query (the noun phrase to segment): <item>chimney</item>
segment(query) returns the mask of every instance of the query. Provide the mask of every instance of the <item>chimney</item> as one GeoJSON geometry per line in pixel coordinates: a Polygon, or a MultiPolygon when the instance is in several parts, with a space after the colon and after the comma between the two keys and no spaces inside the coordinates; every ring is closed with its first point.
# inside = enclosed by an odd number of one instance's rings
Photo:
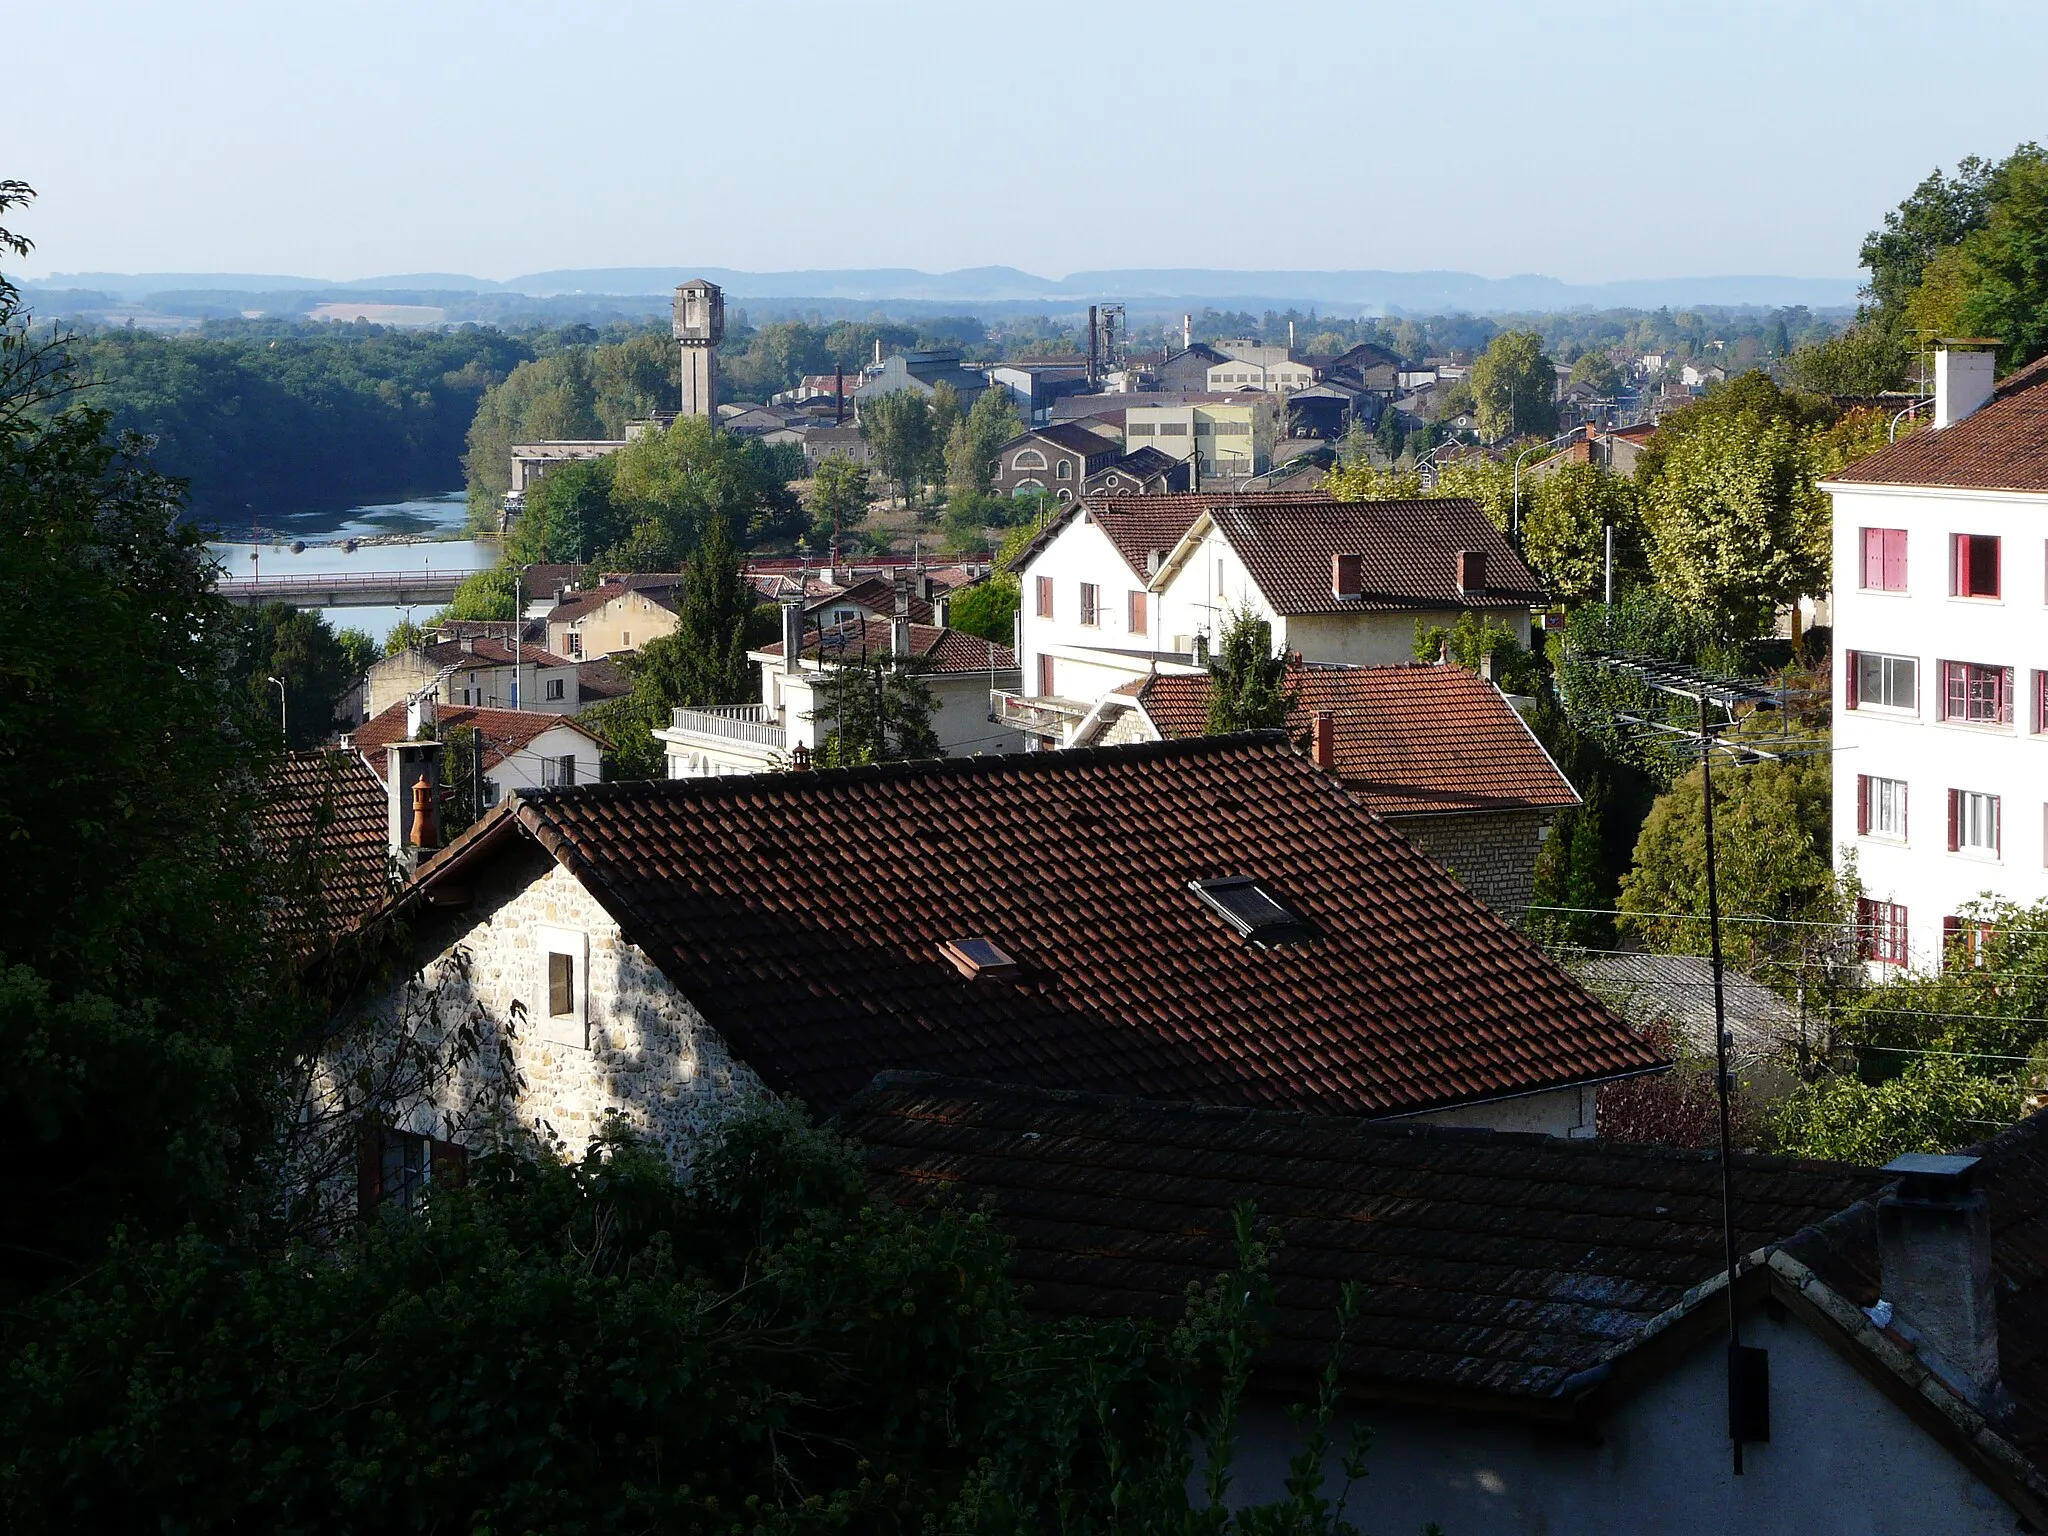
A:
{"type": "Polygon", "coordinates": [[[386,746],[387,844],[390,856],[408,877],[416,870],[423,853],[439,846],[438,825],[442,745],[439,741],[413,740],[386,746]]]}
{"type": "Polygon", "coordinates": [[[1341,599],[1356,598],[1362,595],[1362,556],[1355,553],[1338,553],[1332,555],[1332,596],[1341,599]]]}
{"type": "Polygon", "coordinates": [[[431,693],[423,693],[407,697],[407,740],[419,741],[430,737],[437,722],[437,697],[431,693]]]}
{"type": "Polygon", "coordinates": [[[1183,351],[1190,349],[1192,344],[1192,319],[1191,314],[1183,313],[1183,351]]]}
{"type": "Polygon", "coordinates": [[[843,366],[836,366],[835,371],[835,426],[843,426],[845,415],[845,382],[843,366]]]}
{"type": "Polygon", "coordinates": [[[1484,680],[1490,682],[1494,681],[1494,656],[1491,648],[1482,652],[1479,660],[1478,675],[1484,680]]]}
{"type": "Polygon", "coordinates": [[[1486,589],[1486,551],[1475,549],[1463,549],[1456,552],[1455,574],[1457,589],[1464,594],[1483,594],[1486,589]]]}
{"type": "Polygon", "coordinates": [[[897,657],[908,657],[911,652],[911,621],[906,614],[898,614],[891,620],[891,654],[897,657]]]}
{"type": "Polygon", "coordinates": [[[1091,390],[1096,387],[1098,376],[1098,306],[1090,304],[1088,312],[1088,342],[1086,380],[1091,390]]]}
{"type": "Polygon", "coordinates": [[[801,670],[801,657],[803,646],[804,608],[802,600],[784,601],[781,607],[782,629],[782,641],[784,652],[784,670],[786,674],[795,674],[801,670]]]}
{"type": "Polygon", "coordinates": [[[945,628],[949,626],[950,608],[950,595],[941,593],[933,599],[933,621],[936,627],[945,628]]]}
{"type": "Polygon", "coordinates": [[[1312,763],[1319,769],[1330,772],[1334,767],[1334,718],[1328,711],[1314,711],[1311,716],[1310,744],[1312,763]]]}
{"type": "Polygon", "coordinates": [[[1935,388],[1934,427],[1939,431],[1972,415],[1991,399],[1995,384],[1995,351],[1988,349],[1996,344],[1972,338],[1968,341],[1945,341],[1937,343],[1935,353],[1935,388]]]}
{"type": "Polygon", "coordinates": [[[873,363],[878,368],[882,362],[882,341],[878,336],[873,342],[873,363]]]}
{"type": "Polygon", "coordinates": [[[1924,1364],[1980,1407],[1988,1410],[2000,1396],[1998,1347],[1988,1211],[1984,1196],[1972,1187],[1978,1157],[1910,1152],[1889,1163],[1884,1171],[1900,1175],[1900,1183],[1877,1203],[1882,1295],[1902,1333],[1913,1340],[1924,1364]]]}

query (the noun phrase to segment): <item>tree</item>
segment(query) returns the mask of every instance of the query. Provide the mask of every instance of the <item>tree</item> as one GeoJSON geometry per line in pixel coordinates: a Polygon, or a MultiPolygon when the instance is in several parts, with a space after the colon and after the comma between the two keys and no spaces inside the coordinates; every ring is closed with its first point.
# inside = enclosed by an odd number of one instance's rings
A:
{"type": "MultiPolygon", "coordinates": [[[[286,733],[282,743],[293,748],[307,748],[329,739],[335,729],[335,704],[362,674],[320,614],[272,602],[244,616],[235,670],[249,717],[277,729],[279,696],[275,678],[284,684],[286,733]]],[[[370,644],[367,636],[358,636],[364,648],[370,644]]]]}
{"type": "Polygon", "coordinates": [[[1913,358],[1900,333],[1874,323],[1863,323],[1825,341],[1799,347],[1786,359],[1785,376],[1795,388],[1818,394],[1841,395],[1873,395],[1901,387],[1907,381],[1913,358]]]}
{"type": "Polygon", "coordinates": [[[821,461],[813,478],[810,502],[813,544],[832,546],[839,539],[857,530],[867,515],[871,496],[868,465],[846,457],[834,455],[821,461]]]}
{"type": "Polygon", "coordinates": [[[1480,433],[1489,440],[1512,439],[1530,435],[1548,437],[1557,431],[1556,378],[1552,362],[1544,352],[1542,338],[1533,332],[1508,331],[1498,334],[1472,366],[1469,378],[1480,433]]]}
{"type": "Polygon", "coordinates": [[[1398,458],[1402,449],[1405,434],[1402,422],[1402,414],[1389,402],[1382,407],[1378,423],[1373,436],[1374,442],[1389,463],[1398,458]]]}
{"type": "Polygon", "coordinates": [[[1623,578],[1642,569],[1642,532],[1633,482],[1590,463],[1568,462],[1549,469],[1540,479],[1526,476],[1523,491],[1522,529],[1524,557],[1552,596],[1570,603],[1588,599],[1604,592],[1607,527],[1616,529],[1616,564],[1623,578]]]}
{"type": "Polygon", "coordinates": [[[365,630],[347,626],[336,633],[336,642],[341,651],[348,678],[352,682],[360,677],[384,654],[380,645],[365,630]]]}
{"type": "Polygon", "coordinates": [[[817,766],[840,766],[942,756],[931,722],[934,700],[916,657],[862,655],[834,662],[825,668],[813,718],[833,722],[816,755],[817,766]]]}
{"type": "Polygon", "coordinates": [[[931,405],[916,389],[907,389],[876,398],[862,407],[860,429],[869,446],[871,457],[886,476],[896,482],[908,505],[914,506],[920,481],[930,460],[933,446],[931,405]]]}
{"type": "Polygon", "coordinates": [[[520,579],[520,568],[509,564],[501,564],[495,567],[471,573],[459,585],[444,615],[451,619],[476,622],[510,622],[516,615],[515,583],[520,579]]]}
{"type": "Polygon", "coordinates": [[[722,432],[707,418],[680,418],[667,429],[644,432],[613,456],[612,497],[631,533],[599,558],[607,569],[628,571],[675,570],[684,552],[694,547],[714,520],[724,518],[732,538],[750,543],[793,533],[792,518],[800,518],[800,506],[759,444],[722,432]]]}
{"type": "Polygon", "coordinates": [[[1884,227],[1867,235],[1860,250],[1860,262],[1870,274],[1869,298],[1877,322],[1894,332],[1902,327],[1908,298],[1920,284],[1931,261],[1986,224],[2008,166],[2041,156],[2035,145],[2022,144],[2006,162],[1991,163],[1974,156],[1962,160],[1951,178],[1937,168],[1884,219],[1884,227]]]}
{"type": "Polygon", "coordinates": [[[1506,692],[1533,696],[1541,686],[1541,669],[1534,654],[1520,645],[1513,631],[1504,624],[1467,610],[1449,627],[1427,625],[1417,618],[1412,653],[1417,662],[1434,663],[1442,659],[1476,673],[1490,661],[1494,678],[1506,692]]]}
{"type": "Polygon", "coordinates": [[[588,563],[629,536],[628,517],[612,496],[616,466],[610,457],[559,464],[526,492],[524,509],[508,536],[506,546],[507,559],[515,564],[550,563],[588,563]]]}
{"type": "Polygon", "coordinates": [[[952,384],[943,381],[935,386],[931,403],[926,455],[919,472],[919,479],[933,483],[944,483],[947,471],[946,451],[952,436],[964,419],[958,392],[952,384]]]}
{"type": "Polygon", "coordinates": [[[426,639],[425,631],[411,617],[402,618],[387,634],[382,648],[382,655],[387,658],[401,653],[407,649],[423,645],[426,639]]]}
{"type": "Polygon", "coordinates": [[[994,385],[983,392],[966,415],[948,435],[945,445],[946,480],[950,490],[985,495],[991,490],[998,453],[1002,446],[1025,431],[1008,390],[994,385]]]}
{"type": "Polygon", "coordinates": [[[1230,615],[1207,667],[1210,681],[1206,731],[1213,734],[1284,728],[1297,697],[1285,684],[1285,658],[1274,653],[1270,625],[1247,609],[1230,615]]]}
{"type": "Polygon", "coordinates": [[[1907,304],[1908,319],[1916,329],[1939,335],[1967,334],[2000,338],[2000,360],[2007,368],[2026,363],[2048,351],[2048,156],[2029,145],[1998,168],[1994,198],[1982,225],[1927,263],[1919,288],[1907,304]]]}
{"type": "Polygon", "coordinates": [[[1850,1074],[1830,1074],[1797,1090],[1780,1108],[1772,1128],[1781,1149],[1792,1155],[1857,1163],[1879,1168],[1905,1152],[1953,1152],[1986,1140],[1995,1127],[2016,1121],[2024,1109],[2024,1093],[2009,1080],[1978,1075],[1951,1057],[1925,1057],[1913,1061],[1896,1076],[1874,1084],[1850,1074]]]}
{"type": "Polygon", "coordinates": [[[669,702],[685,706],[738,704],[754,696],[755,676],[746,658],[748,625],[757,605],[754,590],[745,578],[724,517],[711,519],[685,573],[677,628],[673,636],[679,643],[676,685],[669,702]]]}
{"type": "Polygon", "coordinates": [[[1583,353],[1573,362],[1570,375],[1570,383],[1588,385],[1599,396],[1611,396],[1619,390],[1622,379],[1611,355],[1605,349],[1592,349],[1583,353]]]}

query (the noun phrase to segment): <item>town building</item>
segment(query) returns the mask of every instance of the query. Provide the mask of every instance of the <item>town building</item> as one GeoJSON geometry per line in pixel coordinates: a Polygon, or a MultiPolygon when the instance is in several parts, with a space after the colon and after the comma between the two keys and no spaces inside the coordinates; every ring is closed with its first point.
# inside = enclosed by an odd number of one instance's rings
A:
{"type": "Polygon", "coordinates": [[[286,952],[306,960],[317,959],[352,934],[363,920],[383,907],[395,892],[395,870],[387,849],[387,797],[384,783],[355,751],[321,748],[288,752],[273,770],[255,822],[256,837],[277,879],[267,914],[272,938],[286,952]]]}
{"type": "Polygon", "coordinates": [[[672,335],[680,353],[680,415],[717,419],[718,389],[717,348],[723,337],[723,300],[720,286],[698,278],[675,288],[672,309],[672,335]]]}
{"type": "Polygon", "coordinates": [[[1985,347],[1954,343],[1937,347],[1932,421],[1826,481],[1833,505],[1834,838],[1843,875],[1853,870],[1864,891],[1859,920],[1868,957],[1876,967],[1932,970],[1976,932],[1970,909],[1983,897],[2026,905],[2048,898],[2048,591],[2048,360],[1994,383],[1994,354],[1985,347]]]}
{"type": "Polygon", "coordinates": [[[1149,446],[1176,460],[1190,460],[1204,481],[1249,476],[1269,467],[1278,430],[1278,409],[1272,397],[1214,394],[1180,397],[1146,394],[1125,397],[1122,419],[1126,451],[1149,446]]]}
{"type": "Polygon", "coordinates": [[[577,662],[636,650],[650,640],[673,633],[678,625],[682,576],[678,573],[649,573],[614,577],[593,588],[567,594],[547,612],[545,623],[546,650],[577,662]]]}
{"type": "Polygon", "coordinates": [[[829,1114],[888,1069],[930,1070],[1054,1089],[1086,1088],[1212,1104],[1591,1135],[1598,1087],[1667,1066],[1629,1027],[1334,782],[1271,734],[664,782],[622,782],[516,796],[423,865],[404,898],[415,964],[346,1022],[368,1026],[422,1001],[480,1033],[482,1066],[452,1079],[392,1128],[457,1141],[477,1138],[485,1072],[513,1071],[523,1086],[510,1113],[579,1147],[613,1115],[679,1162],[717,1114],[766,1090],[829,1114]]]}
{"type": "Polygon", "coordinates": [[[484,805],[495,805],[509,793],[600,782],[603,755],[609,743],[574,718],[523,711],[439,705],[429,699],[412,704],[398,703],[363,724],[349,739],[353,749],[382,782],[388,774],[386,747],[414,739],[424,731],[445,742],[455,733],[474,731],[483,771],[484,805]]]}
{"type": "Polygon", "coordinates": [[[908,391],[932,398],[941,383],[950,385],[958,397],[961,410],[966,412],[990,385],[984,372],[961,365],[962,352],[955,348],[934,348],[896,354],[884,359],[879,370],[873,370],[862,380],[853,397],[860,408],[883,396],[908,391]]]}
{"type": "Polygon", "coordinates": [[[1061,422],[1036,428],[1003,444],[997,454],[992,489],[1000,495],[1047,491],[1062,505],[1077,500],[1090,478],[1125,456],[1121,440],[1078,423],[1061,422]]]}
{"type": "Polygon", "coordinates": [[[429,697],[444,705],[528,711],[562,715],[574,714],[582,707],[577,661],[519,639],[489,635],[465,634],[409,647],[372,665],[366,675],[366,714],[372,718],[413,697],[429,697]]]}
{"type": "Polygon", "coordinates": [[[1083,482],[1082,491],[1085,496],[1161,495],[1183,493],[1192,489],[1192,465],[1189,459],[1176,459],[1148,445],[1126,454],[1094,472],[1083,482]]]}
{"type": "MultiPolygon", "coordinates": [[[[1580,803],[1579,795],[1509,701],[1493,683],[1458,666],[1443,664],[1351,667],[1290,664],[1283,683],[1293,699],[1285,730],[1313,762],[1458,878],[1475,896],[1519,926],[1533,897],[1536,857],[1559,811],[1580,803]]],[[[1111,695],[1095,720],[1096,741],[1179,739],[1206,732],[1211,679],[1203,671],[1160,671],[1111,695]]]]}
{"type": "Polygon", "coordinates": [[[818,748],[836,727],[827,690],[830,673],[849,663],[898,659],[914,670],[932,696],[931,725],[942,754],[1010,751],[1023,744],[1014,730],[989,719],[991,691],[1015,687],[1018,677],[1013,651],[973,635],[904,618],[859,617],[832,625],[810,622],[804,608],[792,602],[783,606],[783,638],[748,655],[761,672],[760,703],[674,709],[670,725],[653,733],[664,746],[670,779],[767,772],[787,768],[818,748]]]}
{"type": "Polygon", "coordinates": [[[801,445],[809,472],[815,474],[819,466],[827,459],[838,458],[857,464],[868,465],[873,461],[864,432],[856,425],[827,426],[814,427],[804,434],[801,445]]]}
{"type": "Polygon", "coordinates": [[[1211,369],[1228,361],[1226,354],[1212,345],[1191,341],[1160,360],[1150,371],[1159,390],[1178,392],[1207,392],[1210,387],[1208,380],[1211,369]]]}
{"type": "Polygon", "coordinates": [[[1255,1357],[1237,1420],[1231,1503],[1287,1499],[1306,1427],[1289,1407],[1310,1402],[1334,1361],[1337,1410],[1323,1470],[1334,1500],[1354,1425],[1373,1434],[1348,1516],[1367,1530],[1722,1536],[1734,1531],[1948,1533],[1977,1536],[2048,1527],[2048,1368],[2038,1342],[2048,1318],[2048,1117],[2035,1116],[1967,1156],[1908,1155],[1885,1170],[1737,1155],[1732,1165],[1735,1277],[1731,1307],[1718,1158],[1710,1152],[1155,1101],[895,1073],[847,1104],[835,1123],[863,1149],[870,1188],[898,1205],[919,1208],[938,1194],[984,1210],[1011,1241],[1010,1271],[1041,1311],[1082,1322],[1182,1316],[1188,1294],[1236,1266],[1239,1203],[1272,1229],[1270,1341],[1255,1357]],[[1339,1307],[1350,1308],[1344,1348],[1333,1350],[1339,1307]],[[1731,1360],[1730,1311],[1746,1354],[1731,1360]]]}
{"type": "Polygon", "coordinates": [[[1207,373],[1204,387],[1212,391],[1253,390],[1275,393],[1289,393],[1313,385],[1319,372],[1313,365],[1295,359],[1289,347],[1263,345],[1249,338],[1220,343],[1217,348],[1225,354],[1222,361],[1212,364],[1207,373]]]}
{"type": "Polygon", "coordinates": [[[1087,499],[1050,523],[1014,562],[1022,585],[1020,666],[1029,695],[998,700],[998,713],[1050,746],[1071,742],[1115,690],[1173,665],[1198,668],[1236,614],[1266,620],[1277,649],[1307,661],[1363,665],[1412,661],[1416,622],[1449,628],[1464,612],[1476,612],[1528,644],[1531,606],[1543,598],[1535,578],[1475,502],[1462,498],[1346,503],[1320,495],[1203,495],[1087,499]]]}

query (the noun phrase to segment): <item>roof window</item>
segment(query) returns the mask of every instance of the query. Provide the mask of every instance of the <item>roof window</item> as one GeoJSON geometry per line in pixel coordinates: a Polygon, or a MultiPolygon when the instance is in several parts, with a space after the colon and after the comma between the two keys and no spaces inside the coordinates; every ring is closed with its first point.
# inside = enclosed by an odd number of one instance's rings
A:
{"type": "Polygon", "coordinates": [[[941,945],[942,954],[969,980],[1013,980],[1022,973],[1020,964],[990,940],[982,936],[943,941],[941,945]]]}
{"type": "Polygon", "coordinates": [[[1260,948],[1302,942],[1314,937],[1314,929],[1304,918],[1276,899],[1251,877],[1229,876],[1190,880],[1189,887],[1203,903],[1220,916],[1245,940],[1260,948]]]}

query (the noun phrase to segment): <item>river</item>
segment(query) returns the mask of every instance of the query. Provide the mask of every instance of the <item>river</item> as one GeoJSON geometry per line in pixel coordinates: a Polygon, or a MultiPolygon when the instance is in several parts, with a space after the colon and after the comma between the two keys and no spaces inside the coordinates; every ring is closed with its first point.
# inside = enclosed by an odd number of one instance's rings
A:
{"type": "MultiPolygon", "coordinates": [[[[380,572],[412,568],[476,570],[494,566],[500,553],[497,541],[468,538],[465,493],[456,491],[436,496],[335,510],[278,514],[259,523],[260,540],[244,536],[207,545],[224,569],[238,578],[275,574],[316,575],[347,571],[380,572]],[[305,547],[295,554],[290,546],[295,540],[305,547]]],[[[334,628],[358,628],[380,641],[403,618],[423,619],[429,610],[366,607],[322,610],[334,628]]]]}

